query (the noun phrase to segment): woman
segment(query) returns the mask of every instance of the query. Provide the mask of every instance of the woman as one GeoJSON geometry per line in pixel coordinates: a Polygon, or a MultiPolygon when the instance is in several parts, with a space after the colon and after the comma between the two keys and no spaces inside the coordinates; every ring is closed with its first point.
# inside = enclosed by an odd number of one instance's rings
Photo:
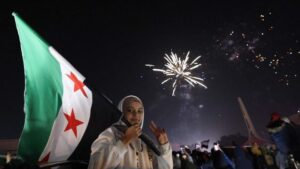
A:
{"type": "Polygon", "coordinates": [[[157,127],[152,121],[149,127],[155,136],[159,144],[159,149],[161,153],[160,157],[153,153],[139,137],[142,132],[144,117],[144,109],[142,101],[137,96],[129,95],[121,100],[118,106],[119,110],[123,113],[120,120],[101,133],[92,145],[91,150],[92,150],[88,169],[138,169],[173,169],[172,150],[168,140],[167,134],[164,129],[157,127]],[[123,118],[129,122],[131,126],[129,127],[125,124],[123,118]]]}

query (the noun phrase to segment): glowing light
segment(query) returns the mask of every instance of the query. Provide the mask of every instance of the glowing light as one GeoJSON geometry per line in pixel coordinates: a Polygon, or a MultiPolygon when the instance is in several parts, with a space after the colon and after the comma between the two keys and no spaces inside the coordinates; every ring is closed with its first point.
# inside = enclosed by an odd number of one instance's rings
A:
{"type": "MultiPolygon", "coordinates": [[[[201,64],[197,63],[197,61],[201,56],[196,57],[191,63],[188,63],[189,57],[189,53],[191,52],[188,52],[183,60],[179,57],[175,53],[171,52],[171,55],[167,55],[166,53],[164,59],[168,62],[164,65],[165,69],[152,68],[153,71],[159,72],[163,73],[166,77],[160,84],[164,84],[170,81],[172,81],[172,86],[173,90],[172,92],[172,96],[175,96],[175,92],[177,88],[178,87],[183,83],[181,82],[186,82],[193,87],[195,87],[195,85],[203,86],[206,90],[207,86],[202,83],[205,80],[201,78],[196,76],[192,76],[192,70],[193,70],[201,66],[201,64]]],[[[149,64],[145,65],[149,67],[149,64]]],[[[154,67],[154,65],[152,66],[150,67],[154,67]]]]}
{"type": "Polygon", "coordinates": [[[261,21],[265,21],[264,15],[262,13],[260,16],[261,21]]]}
{"type": "Polygon", "coordinates": [[[154,65],[152,64],[145,64],[145,66],[150,67],[154,67],[154,65]]]}
{"type": "Polygon", "coordinates": [[[244,40],[246,37],[247,36],[243,33],[241,34],[243,38],[244,40]]]}

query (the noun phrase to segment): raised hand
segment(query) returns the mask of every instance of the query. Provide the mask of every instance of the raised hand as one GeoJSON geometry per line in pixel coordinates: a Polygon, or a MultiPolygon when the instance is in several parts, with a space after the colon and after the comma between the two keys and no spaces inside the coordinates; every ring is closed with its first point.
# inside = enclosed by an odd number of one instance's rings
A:
{"type": "Polygon", "coordinates": [[[165,133],[165,129],[160,128],[156,126],[156,124],[152,121],[151,120],[149,127],[152,132],[156,138],[159,143],[160,144],[162,145],[168,143],[168,137],[166,131],[165,133]]]}
{"type": "Polygon", "coordinates": [[[142,131],[139,124],[134,124],[136,125],[131,126],[128,128],[127,129],[124,135],[121,140],[122,140],[122,142],[126,145],[127,145],[133,140],[139,137],[142,133],[142,131]]]}

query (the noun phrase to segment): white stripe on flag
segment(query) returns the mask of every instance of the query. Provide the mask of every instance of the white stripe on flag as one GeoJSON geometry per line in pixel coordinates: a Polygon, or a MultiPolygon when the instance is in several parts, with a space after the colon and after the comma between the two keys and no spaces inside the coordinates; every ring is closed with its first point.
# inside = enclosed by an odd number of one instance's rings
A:
{"type": "Polygon", "coordinates": [[[44,150],[39,159],[40,162],[50,151],[50,154],[48,162],[67,160],[76,148],[80,141],[87,127],[89,121],[92,103],[92,93],[85,85],[83,89],[86,93],[87,97],[83,94],[81,90],[74,91],[74,82],[67,76],[73,73],[81,82],[84,77],[70,64],[59,54],[52,48],[49,48],[50,53],[56,58],[61,58],[57,61],[59,61],[61,68],[62,73],[63,95],[62,102],[62,106],[55,121],[47,144],[44,150]],[[77,138],[72,129],[65,131],[66,127],[68,124],[65,114],[71,115],[72,109],[76,119],[84,123],[77,126],[77,138]]]}

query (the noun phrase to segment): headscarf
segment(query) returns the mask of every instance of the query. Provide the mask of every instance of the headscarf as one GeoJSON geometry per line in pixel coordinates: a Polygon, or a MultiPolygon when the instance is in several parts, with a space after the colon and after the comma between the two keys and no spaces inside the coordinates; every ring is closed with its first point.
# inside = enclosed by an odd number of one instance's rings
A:
{"type": "MultiPolygon", "coordinates": [[[[140,104],[142,104],[143,107],[143,104],[140,98],[134,95],[130,95],[126,96],[120,101],[118,105],[118,109],[122,112],[122,114],[118,122],[120,126],[120,122],[123,126],[124,125],[126,124],[120,119],[122,119],[124,115],[123,108],[123,104],[125,100],[129,98],[133,98],[137,100],[140,104]]],[[[141,124],[140,127],[143,128],[144,118],[144,114],[141,120],[141,124]]]]}
{"type": "MultiPolygon", "coordinates": [[[[118,105],[118,109],[122,112],[122,114],[118,122],[114,124],[116,125],[114,126],[119,125],[124,126],[128,127],[127,126],[122,120],[122,119],[124,115],[123,108],[123,104],[125,100],[129,98],[133,98],[137,100],[137,101],[143,105],[142,101],[141,100],[141,99],[136,96],[132,95],[127,95],[129,96],[126,96],[120,101],[118,105]]],[[[136,150],[143,151],[142,144],[141,140],[139,139],[135,140],[135,141],[131,143],[136,150]]],[[[141,120],[141,124],[140,127],[142,128],[143,126],[144,118],[144,114],[141,120]]]]}

